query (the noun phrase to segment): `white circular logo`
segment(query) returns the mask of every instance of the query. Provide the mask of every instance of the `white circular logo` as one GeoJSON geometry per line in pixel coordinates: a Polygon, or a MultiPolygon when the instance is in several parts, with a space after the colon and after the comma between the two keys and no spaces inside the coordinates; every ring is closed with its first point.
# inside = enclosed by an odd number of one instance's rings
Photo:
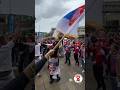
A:
{"type": "Polygon", "coordinates": [[[74,77],[74,81],[77,83],[81,83],[83,79],[82,75],[80,74],[76,74],[74,77]]]}

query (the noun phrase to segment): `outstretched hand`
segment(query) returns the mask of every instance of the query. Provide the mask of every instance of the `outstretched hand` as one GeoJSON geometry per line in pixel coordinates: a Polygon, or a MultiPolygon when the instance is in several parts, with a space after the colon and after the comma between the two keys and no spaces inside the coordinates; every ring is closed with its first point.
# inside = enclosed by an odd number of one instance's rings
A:
{"type": "Polygon", "coordinates": [[[50,50],[49,50],[47,54],[45,56],[46,59],[48,59],[50,55],[51,56],[54,52],[56,50],[52,49],[50,50]]]}

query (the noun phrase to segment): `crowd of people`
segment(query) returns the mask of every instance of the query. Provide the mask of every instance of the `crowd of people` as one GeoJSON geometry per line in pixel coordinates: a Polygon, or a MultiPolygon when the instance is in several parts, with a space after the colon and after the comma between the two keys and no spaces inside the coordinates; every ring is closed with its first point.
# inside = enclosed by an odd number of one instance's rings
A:
{"type": "MultiPolygon", "coordinates": [[[[66,64],[70,65],[69,66],[73,64],[71,64],[72,58],[71,59],[72,55],[74,58],[75,66],[79,66],[78,67],[80,66],[85,69],[85,45],[84,40],[74,39],[73,40],[66,38],[65,37],[59,45],[57,49],[55,49],[55,53],[52,55],[51,56],[48,61],[48,69],[50,76],[50,83],[53,83],[55,80],[55,78],[58,82],[60,79],[60,69],[59,60],[62,56],[64,59],[65,64],[66,64]]],[[[36,43],[35,48],[35,50],[36,62],[40,60],[40,58],[44,57],[44,56],[47,52],[55,47],[58,41],[55,40],[55,38],[48,38],[44,39],[40,42],[36,43]]]]}
{"type": "Polygon", "coordinates": [[[1,35],[0,38],[0,63],[1,61],[0,66],[0,90],[5,86],[12,80],[17,76],[22,73],[25,68],[33,61],[34,57],[34,35],[29,37],[22,36],[21,32],[17,33],[14,33],[5,35],[1,35]]]}
{"type": "MultiPolygon", "coordinates": [[[[103,90],[107,90],[107,85],[106,81],[109,79],[111,85],[112,90],[119,90],[118,86],[120,82],[120,60],[119,62],[120,56],[120,45],[119,40],[120,42],[120,36],[119,38],[120,33],[107,32],[104,30],[97,30],[93,29],[91,30],[95,30],[93,33],[93,31],[86,33],[85,42],[84,40],[74,39],[66,39],[66,37],[56,49],[52,49],[55,47],[58,42],[53,38],[45,39],[40,42],[36,43],[35,48],[34,45],[34,36],[32,37],[26,38],[28,37],[22,38],[19,36],[21,35],[17,33],[12,35],[0,36],[0,62],[1,60],[0,67],[0,89],[2,90],[3,87],[7,85],[10,81],[15,80],[14,82],[21,82],[23,82],[19,80],[14,78],[16,78],[13,68],[17,66],[19,74],[24,72],[26,76],[32,78],[36,75],[33,75],[33,71],[36,71],[35,74],[39,72],[46,62],[48,59],[48,69],[50,78],[50,82],[51,84],[55,81],[60,81],[61,77],[60,76],[60,67],[59,60],[62,55],[63,55],[65,64],[72,65],[71,60],[71,56],[75,57],[74,58],[75,66],[80,66],[84,69],[88,66],[87,63],[85,68],[85,64],[89,59],[92,63],[93,68],[93,75],[97,83],[97,89],[95,90],[99,90],[101,87],[103,90]],[[29,68],[29,64],[35,59],[35,62],[36,68],[30,70],[26,69],[27,65],[29,68]],[[52,53],[49,53],[49,50],[53,50],[52,53]]],[[[20,78],[25,78],[25,77],[22,73],[22,77],[20,74],[20,78]]]]}
{"type": "Polygon", "coordinates": [[[109,85],[112,89],[113,90],[119,90],[118,87],[118,85],[120,81],[120,69],[119,67],[120,63],[119,58],[120,60],[120,45],[119,41],[120,41],[119,33],[107,32],[106,30],[102,29],[103,30],[93,27],[88,29],[88,33],[86,35],[86,60],[91,60],[92,62],[93,70],[93,74],[95,79],[97,83],[97,89],[95,90],[99,90],[101,87],[103,90],[107,90],[106,80],[108,80],[106,79],[110,80],[110,85],[109,85]],[[92,31],[93,30],[95,31],[92,31]]]}
{"type": "Polygon", "coordinates": [[[70,58],[72,54],[74,56],[75,64],[75,65],[80,66],[80,62],[82,67],[82,65],[85,66],[85,43],[79,40],[71,40],[73,41],[69,40],[65,40],[64,43],[65,56],[66,60],[65,59],[65,64],[68,63],[68,65],[71,65],[71,59],[70,58]]]}

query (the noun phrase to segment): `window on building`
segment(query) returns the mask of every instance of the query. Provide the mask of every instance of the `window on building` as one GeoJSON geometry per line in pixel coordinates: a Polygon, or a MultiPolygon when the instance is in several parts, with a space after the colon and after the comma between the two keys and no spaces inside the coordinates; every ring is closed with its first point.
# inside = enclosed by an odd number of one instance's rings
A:
{"type": "Polygon", "coordinates": [[[6,21],[4,17],[0,17],[0,23],[5,23],[5,21],[6,21]]]}

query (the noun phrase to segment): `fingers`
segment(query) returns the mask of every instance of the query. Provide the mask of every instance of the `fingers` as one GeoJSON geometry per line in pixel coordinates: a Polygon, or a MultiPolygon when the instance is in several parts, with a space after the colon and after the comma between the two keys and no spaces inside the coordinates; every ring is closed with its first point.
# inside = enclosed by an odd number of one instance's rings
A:
{"type": "Polygon", "coordinates": [[[54,52],[56,50],[52,49],[44,56],[48,59],[50,55],[51,56],[54,52]]]}

